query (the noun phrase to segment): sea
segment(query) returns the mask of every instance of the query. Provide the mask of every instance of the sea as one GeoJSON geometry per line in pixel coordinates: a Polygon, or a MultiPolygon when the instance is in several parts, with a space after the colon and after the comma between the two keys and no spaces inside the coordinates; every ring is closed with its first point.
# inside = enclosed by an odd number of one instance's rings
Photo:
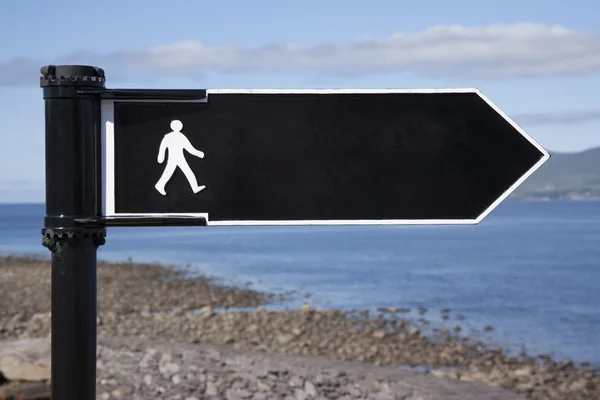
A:
{"type": "MultiPolygon", "coordinates": [[[[462,226],[373,226],[263,227],[109,228],[106,244],[99,249],[99,259],[111,261],[155,262],[179,266],[191,274],[210,275],[228,283],[246,285],[260,290],[300,292],[300,297],[272,307],[296,308],[304,301],[316,307],[375,310],[380,307],[427,307],[429,311],[426,317],[434,323],[453,325],[460,322],[474,332],[482,332],[487,324],[494,327],[487,338],[509,350],[524,350],[532,354],[547,353],[557,358],[600,365],[600,201],[530,201],[506,200],[478,225],[462,226]],[[452,318],[447,321],[441,319],[440,308],[452,308],[452,318]]],[[[38,255],[49,257],[49,253],[40,243],[44,212],[44,204],[2,204],[0,208],[0,255],[38,255]]]]}

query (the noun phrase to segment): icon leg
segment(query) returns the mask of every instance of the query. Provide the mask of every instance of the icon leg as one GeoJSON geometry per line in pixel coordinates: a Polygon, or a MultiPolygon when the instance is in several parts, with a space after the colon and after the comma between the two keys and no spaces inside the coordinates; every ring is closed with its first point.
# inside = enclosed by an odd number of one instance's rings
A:
{"type": "Polygon", "coordinates": [[[176,168],[176,164],[167,162],[167,165],[162,175],[157,183],[156,182],[155,188],[158,192],[162,194],[163,196],[166,195],[165,188],[166,183],[169,181],[173,174],[176,168]]]}
{"type": "Polygon", "coordinates": [[[186,177],[190,185],[193,192],[197,193],[204,189],[205,187],[204,185],[200,186],[198,184],[195,175],[187,163],[188,162],[184,162],[179,165],[179,166],[182,171],[186,177]]]}

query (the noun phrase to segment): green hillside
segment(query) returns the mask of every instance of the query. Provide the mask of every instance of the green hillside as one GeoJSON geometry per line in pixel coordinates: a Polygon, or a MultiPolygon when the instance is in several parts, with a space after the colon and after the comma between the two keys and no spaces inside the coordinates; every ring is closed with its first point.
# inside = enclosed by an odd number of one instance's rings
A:
{"type": "Polygon", "coordinates": [[[595,198],[600,199],[600,147],[576,153],[551,153],[550,159],[531,176],[513,193],[512,197],[521,198],[575,199],[588,198],[595,198]]]}

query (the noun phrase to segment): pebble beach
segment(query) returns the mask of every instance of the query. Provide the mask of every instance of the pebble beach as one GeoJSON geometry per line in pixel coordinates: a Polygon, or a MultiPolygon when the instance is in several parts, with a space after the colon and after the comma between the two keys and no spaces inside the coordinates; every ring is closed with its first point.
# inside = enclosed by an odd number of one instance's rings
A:
{"type": "MultiPolygon", "coordinates": [[[[468,335],[458,319],[450,327],[437,327],[427,317],[435,313],[454,321],[451,309],[420,309],[418,318],[409,317],[403,305],[383,308],[377,311],[326,309],[307,303],[299,309],[268,310],[268,304],[285,302],[294,293],[263,293],[246,286],[229,285],[206,276],[189,277],[176,268],[149,264],[100,262],[98,270],[98,354],[97,399],[106,399],[300,399],[600,399],[600,370],[598,366],[555,359],[546,354],[509,354],[500,347],[468,335]]],[[[0,259],[0,394],[0,398],[16,393],[31,393],[29,398],[42,400],[48,391],[49,367],[44,370],[49,354],[50,316],[50,265],[47,258],[15,257],[0,259]],[[21,357],[25,365],[37,357],[38,378],[28,379],[14,360],[20,358],[12,349],[32,348],[29,355],[21,357]]]]}

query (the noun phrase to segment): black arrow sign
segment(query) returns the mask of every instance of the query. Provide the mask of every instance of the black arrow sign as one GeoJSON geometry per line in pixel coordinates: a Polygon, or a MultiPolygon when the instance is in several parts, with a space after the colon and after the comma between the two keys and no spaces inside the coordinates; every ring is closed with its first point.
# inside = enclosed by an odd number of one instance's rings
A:
{"type": "Polygon", "coordinates": [[[105,217],[129,217],[204,216],[210,225],[341,224],[405,224],[478,223],[549,157],[547,152],[476,89],[415,91],[407,90],[207,90],[205,98],[197,101],[172,101],[153,98],[121,100],[117,97],[103,100],[105,217]]]}

